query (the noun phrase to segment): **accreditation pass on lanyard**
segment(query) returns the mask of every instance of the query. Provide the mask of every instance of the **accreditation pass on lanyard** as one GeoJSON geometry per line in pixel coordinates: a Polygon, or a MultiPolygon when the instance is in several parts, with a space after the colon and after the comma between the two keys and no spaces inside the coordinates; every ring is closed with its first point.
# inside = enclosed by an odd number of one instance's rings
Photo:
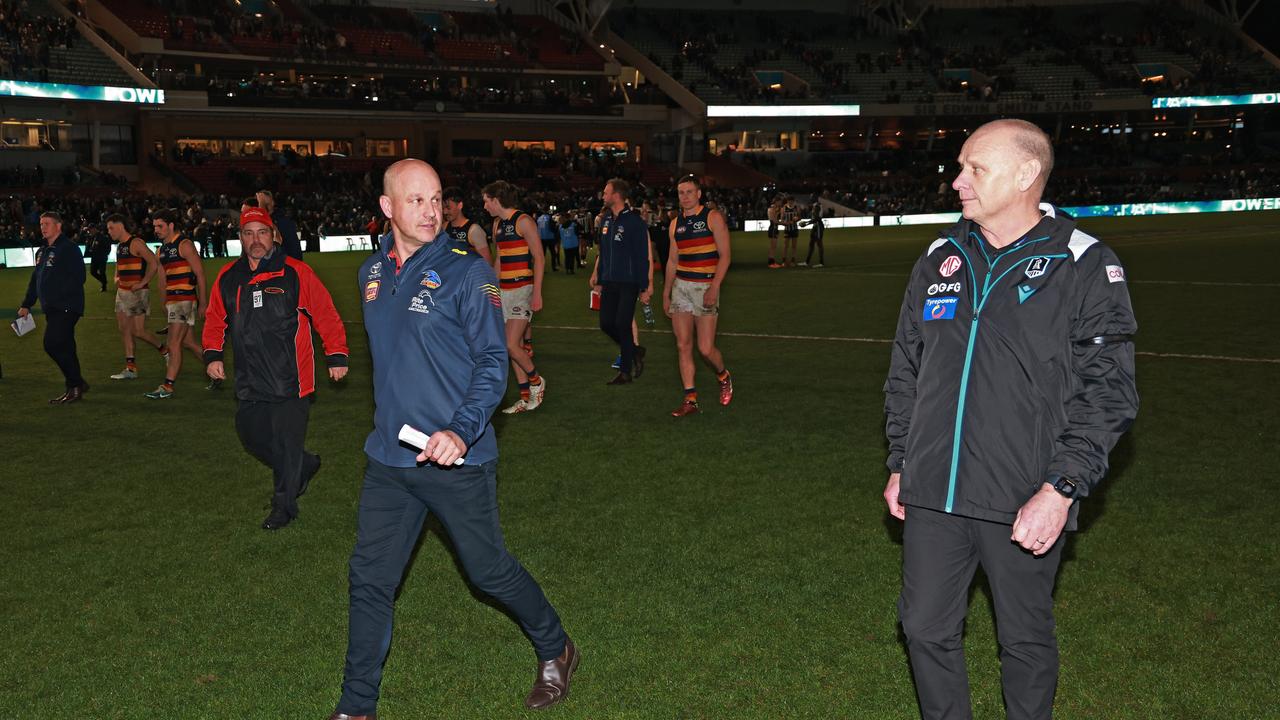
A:
{"type": "Polygon", "coordinates": [[[261,308],[263,305],[263,294],[262,290],[255,290],[252,295],[253,307],[257,308],[261,308]]]}

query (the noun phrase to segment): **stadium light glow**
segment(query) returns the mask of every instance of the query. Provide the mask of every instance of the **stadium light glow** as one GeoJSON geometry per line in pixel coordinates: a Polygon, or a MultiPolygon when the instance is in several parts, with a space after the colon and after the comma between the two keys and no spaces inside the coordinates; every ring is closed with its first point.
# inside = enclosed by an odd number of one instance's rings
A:
{"type": "Polygon", "coordinates": [[[1257,105],[1262,104],[1280,104],[1280,93],[1260,93],[1258,94],[1200,96],[1165,97],[1152,98],[1152,109],[1224,106],[1257,105]]]}
{"type": "Polygon", "coordinates": [[[860,105],[853,104],[843,105],[776,105],[766,106],[744,105],[707,105],[707,117],[767,118],[772,117],[848,117],[860,115],[860,105]]]}

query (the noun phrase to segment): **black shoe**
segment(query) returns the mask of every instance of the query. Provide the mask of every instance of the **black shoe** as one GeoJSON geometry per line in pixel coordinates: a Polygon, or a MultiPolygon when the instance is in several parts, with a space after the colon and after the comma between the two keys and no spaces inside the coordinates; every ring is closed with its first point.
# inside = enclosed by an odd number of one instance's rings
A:
{"type": "Polygon", "coordinates": [[[635,348],[633,360],[633,377],[637,380],[643,372],[645,365],[644,365],[646,350],[643,346],[636,346],[635,348]]]}
{"type": "Polygon", "coordinates": [[[309,472],[304,471],[296,497],[302,497],[307,490],[311,481],[318,472],[321,466],[321,458],[318,454],[314,454],[314,466],[309,472]]]}
{"type": "Polygon", "coordinates": [[[154,331],[156,335],[167,335],[168,331],[167,325],[163,327],[154,331]]]}
{"type": "Polygon", "coordinates": [[[629,373],[619,372],[614,378],[606,383],[606,385],[617,385],[630,384],[632,381],[632,377],[629,373]]]}
{"type": "Polygon", "coordinates": [[[212,379],[206,387],[207,390],[212,391],[221,389],[223,384],[223,380],[219,379],[212,379]]]}
{"type": "Polygon", "coordinates": [[[278,530],[288,525],[293,520],[285,511],[278,509],[273,509],[261,525],[262,529],[269,530],[278,530]]]}

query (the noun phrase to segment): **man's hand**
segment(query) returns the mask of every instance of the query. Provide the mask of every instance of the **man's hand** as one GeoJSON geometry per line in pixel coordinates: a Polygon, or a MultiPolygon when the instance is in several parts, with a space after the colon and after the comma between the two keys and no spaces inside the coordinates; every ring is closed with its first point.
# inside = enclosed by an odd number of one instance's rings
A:
{"type": "Polygon", "coordinates": [[[347,375],[348,367],[344,366],[338,367],[330,367],[328,370],[331,381],[337,382],[342,380],[347,375]]]}
{"type": "Polygon", "coordinates": [[[28,316],[30,314],[28,309],[24,307],[20,307],[17,312],[17,315],[19,318],[28,316]]]}
{"type": "Polygon", "coordinates": [[[540,291],[535,291],[532,295],[530,306],[530,311],[537,312],[541,310],[543,306],[542,296],[540,291]]]}
{"type": "Polygon", "coordinates": [[[1019,509],[1012,530],[1011,540],[1038,557],[1047,553],[1060,536],[1067,521],[1069,509],[1073,501],[1059,493],[1048,483],[1044,483],[1039,491],[1019,509]]]}
{"type": "Polygon", "coordinates": [[[639,300],[643,303],[649,303],[653,292],[651,284],[647,289],[640,293],[639,300]]]}
{"type": "Polygon", "coordinates": [[[905,520],[905,506],[899,502],[900,480],[900,473],[892,473],[889,477],[883,496],[888,506],[889,512],[892,516],[900,520],[905,520]]]}
{"type": "Polygon", "coordinates": [[[198,317],[202,320],[206,319],[208,307],[202,304],[198,304],[198,317]]]}
{"type": "Polygon", "coordinates": [[[708,309],[715,307],[718,301],[719,290],[719,286],[713,283],[712,283],[705,292],[703,296],[703,306],[708,309]]]}
{"type": "Polygon", "coordinates": [[[206,366],[206,373],[211,379],[218,380],[225,380],[226,378],[224,361],[213,361],[206,366]]]}
{"type": "Polygon", "coordinates": [[[424,449],[416,458],[418,462],[432,462],[444,467],[451,467],[456,460],[464,456],[468,448],[456,433],[446,430],[442,430],[434,433],[430,436],[424,449]]]}
{"type": "Polygon", "coordinates": [[[671,306],[671,300],[670,293],[664,291],[662,305],[664,314],[668,317],[672,317],[671,306]]]}

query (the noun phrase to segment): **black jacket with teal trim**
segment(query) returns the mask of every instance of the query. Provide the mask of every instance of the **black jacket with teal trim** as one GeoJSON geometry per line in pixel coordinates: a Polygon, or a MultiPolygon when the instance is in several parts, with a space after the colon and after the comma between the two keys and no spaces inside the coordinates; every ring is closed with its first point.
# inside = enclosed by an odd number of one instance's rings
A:
{"type": "Polygon", "coordinates": [[[508,361],[498,281],[491,267],[476,253],[459,247],[443,232],[434,241],[424,245],[399,267],[390,253],[395,243],[390,235],[384,236],[381,250],[368,258],[357,272],[373,367],[374,427],[365,444],[366,455],[391,467],[415,467],[418,452],[398,442],[399,429],[406,423],[427,434],[446,429],[455,432],[467,446],[466,464],[480,464],[497,459],[497,442],[489,419],[504,396],[508,361]]]}
{"type": "MultiPolygon", "coordinates": [[[[1043,219],[1018,242],[997,250],[981,237],[979,226],[964,219],[941,234],[914,266],[901,310],[885,389],[890,472],[901,472],[900,503],[1009,524],[1021,506],[1045,483],[1064,477],[1077,484],[1079,497],[1087,496],[1106,475],[1110,451],[1135,418],[1138,406],[1132,338],[1137,329],[1121,264],[1111,249],[1075,227],[1075,221],[1042,204],[1043,219]]],[[[1073,530],[1079,503],[1074,503],[1067,528],[1073,530]]]]}

